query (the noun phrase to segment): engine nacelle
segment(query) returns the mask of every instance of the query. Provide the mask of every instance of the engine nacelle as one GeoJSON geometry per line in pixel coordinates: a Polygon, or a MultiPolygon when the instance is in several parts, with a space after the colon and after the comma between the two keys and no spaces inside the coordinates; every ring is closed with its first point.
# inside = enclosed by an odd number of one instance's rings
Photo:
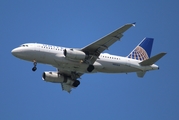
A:
{"type": "Polygon", "coordinates": [[[80,81],[76,80],[72,80],[71,78],[67,77],[64,76],[59,74],[56,72],[48,71],[50,72],[44,72],[42,76],[42,78],[44,81],[56,83],[65,83],[74,87],[77,87],[80,83],[80,81]]]}
{"type": "Polygon", "coordinates": [[[80,60],[84,60],[87,56],[83,51],[81,51],[73,49],[64,49],[64,52],[63,53],[65,57],[72,59],[80,60]]]}

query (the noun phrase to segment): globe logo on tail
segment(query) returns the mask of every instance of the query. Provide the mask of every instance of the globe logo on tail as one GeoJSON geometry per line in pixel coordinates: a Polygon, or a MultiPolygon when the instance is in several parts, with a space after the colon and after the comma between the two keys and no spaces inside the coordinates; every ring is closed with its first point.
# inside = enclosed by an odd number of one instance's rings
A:
{"type": "Polygon", "coordinates": [[[139,46],[137,46],[134,51],[131,52],[128,57],[129,58],[138,60],[143,61],[150,58],[148,57],[150,56],[148,56],[146,51],[141,47],[139,46]]]}

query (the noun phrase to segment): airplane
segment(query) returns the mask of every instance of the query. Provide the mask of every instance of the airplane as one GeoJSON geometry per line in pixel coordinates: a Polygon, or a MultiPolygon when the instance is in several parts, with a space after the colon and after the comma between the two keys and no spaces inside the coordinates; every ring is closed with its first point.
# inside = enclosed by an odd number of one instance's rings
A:
{"type": "Polygon", "coordinates": [[[42,79],[47,82],[57,83],[61,83],[62,90],[64,90],[70,93],[72,89],[78,87],[80,83],[79,79],[83,74],[88,73],[95,73],[99,72],[106,73],[127,73],[136,72],[138,77],[143,77],[147,71],[156,70],[160,68],[155,63],[167,53],[163,52],[151,57],[150,58],[153,43],[154,39],[145,37],[132,51],[129,55],[124,57],[115,55],[112,55],[108,53],[102,53],[106,50],[113,44],[121,39],[123,35],[123,33],[133,26],[135,26],[135,23],[129,23],[131,24],[126,24],[111,33],[92,43],[82,48],[70,48],[51,45],[36,43],[27,43],[23,44],[18,47],[13,49],[11,52],[15,57],[28,61],[33,62],[33,66],[32,71],[36,71],[37,67],[37,63],[39,63],[51,65],[58,69],[55,71],[44,71],[42,75],[42,79]]]}

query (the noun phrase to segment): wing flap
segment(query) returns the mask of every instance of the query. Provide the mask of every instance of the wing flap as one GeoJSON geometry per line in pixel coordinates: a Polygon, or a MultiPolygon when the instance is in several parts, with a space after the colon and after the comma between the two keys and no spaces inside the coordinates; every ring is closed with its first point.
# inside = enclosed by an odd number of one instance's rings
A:
{"type": "Polygon", "coordinates": [[[146,66],[154,64],[156,62],[163,57],[166,53],[160,53],[150,58],[139,63],[141,66],[146,66]]]}

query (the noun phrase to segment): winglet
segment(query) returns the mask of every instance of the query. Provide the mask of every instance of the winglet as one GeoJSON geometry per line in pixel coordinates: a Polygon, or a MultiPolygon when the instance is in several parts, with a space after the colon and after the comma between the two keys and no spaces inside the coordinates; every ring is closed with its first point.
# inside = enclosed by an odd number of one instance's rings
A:
{"type": "Polygon", "coordinates": [[[134,23],[131,24],[135,27],[136,23],[135,21],[134,23]]]}

